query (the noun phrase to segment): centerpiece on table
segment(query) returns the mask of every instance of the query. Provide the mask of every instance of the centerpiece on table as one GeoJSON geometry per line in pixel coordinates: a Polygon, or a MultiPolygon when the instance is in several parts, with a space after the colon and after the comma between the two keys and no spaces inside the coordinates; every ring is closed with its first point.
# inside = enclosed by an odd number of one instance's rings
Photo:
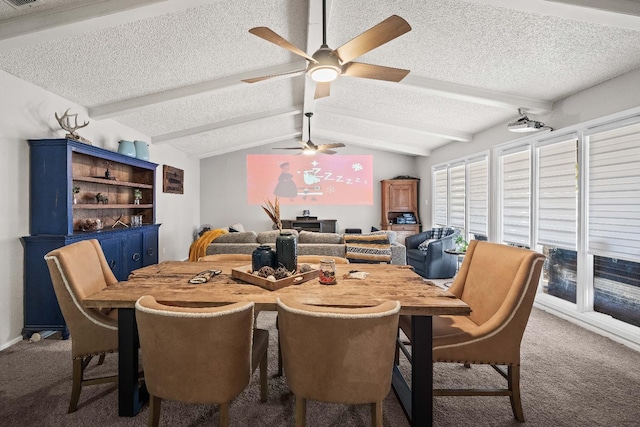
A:
{"type": "Polygon", "coordinates": [[[236,268],[232,269],[232,276],[270,290],[276,290],[289,285],[302,283],[318,276],[320,271],[308,265],[301,265],[299,270],[297,263],[297,238],[289,232],[283,232],[280,216],[280,207],[277,197],[273,203],[268,198],[262,207],[274,224],[274,228],[279,229],[279,234],[276,238],[276,248],[275,255],[269,246],[260,246],[252,253],[252,266],[236,268]]]}
{"type": "Polygon", "coordinates": [[[283,266],[288,272],[295,272],[297,269],[297,238],[291,233],[282,231],[282,224],[280,216],[280,208],[277,196],[274,203],[267,199],[265,204],[262,207],[277,228],[280,232],[276,239],[276,255],[278,267],[283,266]]]}

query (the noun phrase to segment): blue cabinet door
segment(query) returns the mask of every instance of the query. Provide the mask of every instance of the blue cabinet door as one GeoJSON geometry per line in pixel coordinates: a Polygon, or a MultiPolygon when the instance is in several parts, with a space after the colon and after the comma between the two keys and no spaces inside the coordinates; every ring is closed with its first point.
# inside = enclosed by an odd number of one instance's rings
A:
{"type": "Polygon", "coordinates": [[[119,282],[127,279],[128,273],[123,257],[123,249],[122,244],[123,238],[127,236],[117,235],[113,236],[102,236],[98,238],[108,264],[119,282]]]}
{"type": "Polygon", "coordinates": [[[136,230],[132,230],[127,234],[125,244],[125,254],[127,269],[127,278],[131,271],[138,269],[143,267],[143,232],[141,228],[136,230]]]}
{"type": "Polygon", "coordinates": [[[156,264],[158,263],[158,226],[154,226],[144,231],[143,237],[143,265],[146,266],[156,264]]]}

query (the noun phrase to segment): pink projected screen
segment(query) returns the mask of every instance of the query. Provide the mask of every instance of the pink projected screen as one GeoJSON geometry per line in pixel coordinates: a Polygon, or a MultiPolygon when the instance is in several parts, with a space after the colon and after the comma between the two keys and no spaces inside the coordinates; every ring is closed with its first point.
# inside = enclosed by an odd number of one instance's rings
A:
{"type": "Polygon", "coordinates": [[[247,155],[248,204],[264,204],[266,199],[273,200],[276,195],[281,204],[320,205],[373,205],[373,155],[338,155],[310,156],[302,155],[247,155]]]}

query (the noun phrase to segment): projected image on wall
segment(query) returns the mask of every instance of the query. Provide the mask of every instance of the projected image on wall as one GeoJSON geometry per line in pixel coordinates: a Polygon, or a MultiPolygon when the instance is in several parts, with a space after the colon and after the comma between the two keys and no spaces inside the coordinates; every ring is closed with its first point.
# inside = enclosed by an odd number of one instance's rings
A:
{"type": "Polygon", "coordinates": [[[298,155],[247,155],[248,204],[263,204],[266,199],[273,200],[276,195],[281,204],[322,205],[373,205],[373,155],[315,155],[314,156],[298,155]]]}

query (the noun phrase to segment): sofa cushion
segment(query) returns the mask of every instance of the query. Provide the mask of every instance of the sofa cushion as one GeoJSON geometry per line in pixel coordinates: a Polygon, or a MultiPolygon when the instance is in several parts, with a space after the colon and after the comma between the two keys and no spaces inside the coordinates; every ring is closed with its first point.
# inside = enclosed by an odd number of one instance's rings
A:
{"type": "Polygon", "coordinates": [[[298,243],[307,243],[330,244],[338,244],[342,243],[342,237],[340,234],[332,233],[327,233],[311,232],[303,230],[299,232],[298,243]]]}
{"type": "Polygon", "coordinates": [[[220,236],[213,240],[213,244],[222,243],[257,243],[257,234],[253,231],[247,231],[243,232],[236,232],[224,234],[220,236]]]}
{"type": "MultiPolygon", "coordinates": [[[[271,230],[269,231],[265,231],[257,233],[257,242],[261,244],[275,243],[277,236],[281,234],[280,230],[271,230]]],[[[282,233],[288,233],[293,234],[296,238],[300,237],[298,231],[294,229],[282,229],[282,233]]]]}
{"type": "Polygon", "coordinates": [[[389,240],[386,235],[378,234],[370,234],[368,235],[344,235],[346,257],[350,262],[359,263],[368,263],[391,262],[391,250],[389,240]]]}

